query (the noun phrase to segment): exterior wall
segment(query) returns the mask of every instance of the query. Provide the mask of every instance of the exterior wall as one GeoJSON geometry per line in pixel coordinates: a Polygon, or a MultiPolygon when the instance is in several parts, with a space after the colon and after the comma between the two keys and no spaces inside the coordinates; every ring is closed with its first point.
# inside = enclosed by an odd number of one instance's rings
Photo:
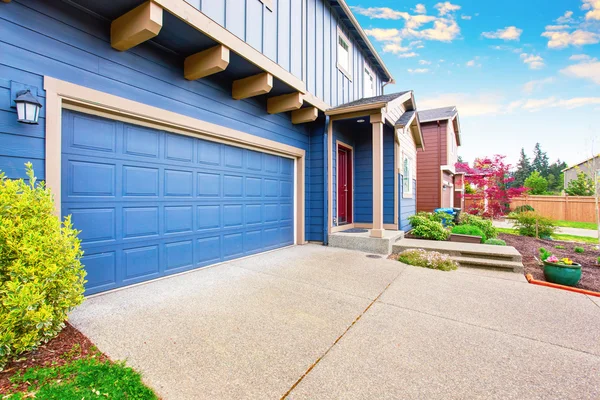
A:
{"type": "Polygon", "coordinates": [[[458,151],[457,138],[455,130],[453,123],[446,123],[447,127],[447,133],[446,137],[447,141],[447,152],[446,150],[447,157],[444,165],[454,166],[458,160],[458,151]]]}
{"type": "Polygon", "coordinates": [[[395,187],[394,180],[395,174],[394,161],[396,144],[394,134],[394,129],[388,126],[384,126],[384,133],[383,142],[384,146],[383,153],[383,161],[384,165],[383,178],[384,182],[383,205],[383,220],[384,224],[395,224],[398,222],[394,220],[394,193],[395,187]]]}
{"type": "MultiPolygon", "coordinates": [[[[359,48],[347,29],[344,28],[338,15],[331,7],[328,0],[287,0],[273,1],[272,11],[259,0],[186,0],[193,6],[200,10],[216,22],[305,82],[308,91],[332,107],[363,97],[363,72],[365,64],[374,72],[376,71],[359,48]],[[352,79],[348,79],[337,67],[337,33],[338,25],[352,43],[351,60],[351,69],[352,79]]],[[[382,88],[383,78],[375,72],[375,95],[383,94],[382,88]]]]}
{"type": "Polygon", "coordinates": [[[95,18],[64,2],[45,2],[38,0],[23,0],[0,5],[0,51],[2,55],[0,67],[0,167],[10,178],[24,177],[23,162],[32,161],[38,178],[45,179],[45,107],[41,109],[40,124],[29,126],[17,123],[15,109],[11,108],[10,83],[14,81],[30,86],[45,106],[43,79],[45,75],[202,120],[296,147],[308,151],[315,150],[314,163],[306,162],[307,189],[306,202],[311,220],[305,238],[309,240],[322,240],[322,233],[316,232],[322,224],[317,209],[323,200],[323,191],[311,184],[319,185],[318,177],[322,172],[318,152],[320,147],[324,124],[322,120],[310,125],[293,125],[288,114],[268,115],[264,99],[233,100],[231,96],[231,82],[217,75],[194,82],[184,80],[182,72],[183,60],[146,42],[126,52],[117,52],[110,47],[110,24],[106,21],[95,18]],[[315,201],[315,210],[309,205],[315,201]]]}
{"type": "Polygon", "coordinates": [[[447,141],[446,137],[447,127],[447,121],[440,121],[440,125],[436,122],[421,123],[421,129],[423,134],[425,150],[418,153],[417,160],[417,179],[419,183],[419,194],[417,198],[417,210],[430,212],[439,207],[441,203],[441,173],[440,166],[445,164],[447,160],[447,141]]]}
{"type": "Polygon", "coordinates": [[[323,242],[325,238],[324,232],[325,220],[325,187],[326,159],[325,155],[326,139],[326,125],[324,121],[321,121],[312,127],[309,139],[309,150],[307,153],[307,171],[305,179],[306,193],[306,213],[305,217],[306,235],[307,240],[323,242]]]}
{"type": "MultiPolygon", "coordinates": [[[[405,230],[410,230],[410,225],[407,218],[416,213],[417,199],[417,194],[420,190],[420,179],[418,176],[418,158],[416,144],[412,135],[407,133],[400,134],[399,153],[397,156],[400,157],[398,161],[399,173],[399,185],[400,199],[399,203],[400,209],[399,217],[400,229],[405,230]],[[404,153],[412,159],[412,167],[413,179],[412,186],[413,188],[412,193],[405,193],[403,190],[403,175],[402,161],[404,153]]],[[[425,143],[425,148],[427,148],[427,143],[425,143]]],[[[419,155],[423,152],[419,151],[419,155]]]]}
{"type": "Polygon", "coordinates": [[[567,189],[569,181],[577,179],[577,175],[581,172],[583,172],[592,179],[594,179],[594,170],[600,170],[600,157],[596,157],[593,159],[582,163],[577,166],[570,169],[564,171],[564,188],[567,189]]]}
{"type": "Polygon", "coordinates": [[[454,198],[453,175],[444,171],[442,178],[442,197],[441,208],[449,208],[453,206],[454,198]],[[444,185],[446,187],[444,190],[444,185]]]}

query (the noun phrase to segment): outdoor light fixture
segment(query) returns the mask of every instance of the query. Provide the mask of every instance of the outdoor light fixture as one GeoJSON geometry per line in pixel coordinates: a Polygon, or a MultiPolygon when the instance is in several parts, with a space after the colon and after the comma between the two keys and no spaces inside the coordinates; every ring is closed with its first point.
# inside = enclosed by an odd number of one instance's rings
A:
{"type": "Polygon", "coordinates": [[[35,96],[32,95],[30,90],[23,90],[18,92],[17,91],[17,96],[14,101],[15,101],[17,110],[18,122],[28,124],[38,124],[39,112],[42,106],[42,105],[35,96]]]}
{"type": "Polygon", "coordinates": [[[363,119],[358,119],[357,121],[358,123],[362,123],[366,121],[363,119]]]}

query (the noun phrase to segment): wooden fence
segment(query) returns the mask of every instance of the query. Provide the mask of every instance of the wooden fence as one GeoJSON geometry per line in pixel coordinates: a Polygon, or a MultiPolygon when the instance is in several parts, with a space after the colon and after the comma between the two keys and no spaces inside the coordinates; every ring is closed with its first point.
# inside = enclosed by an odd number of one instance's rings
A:
{"type": "Polygon", "coordinates": [[[538,196],[531,195],[511,199],[511,209],[523,205],[527,204],[533,207],[535,211],[544,216],[559,220],[563,220],[585,222],[596,222],[595,205],[595,201],[594,197],[586,196],[538,196]]]}
{"type": "MultiPolygon", "coordinates": [[[[539,196],[532,195],[514,198],[511,201],[511,209],[526,204],[531,206],[541,215],[558,220],[563,220],[585,222],[596,222],[595,207],[595,202],[594,197],[582,196],[539,196]]],[[[473,203],[473,199],[465,199],[465,210],[473,203]]]]}

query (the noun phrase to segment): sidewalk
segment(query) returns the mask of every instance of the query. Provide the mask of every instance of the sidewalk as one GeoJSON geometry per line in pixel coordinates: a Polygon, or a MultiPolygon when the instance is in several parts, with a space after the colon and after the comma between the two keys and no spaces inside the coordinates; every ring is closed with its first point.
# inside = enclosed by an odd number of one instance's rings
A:
{"type": "MultiPolygon", "coordinates": [[[[564,227],[557,227],[556,233],[572,235],[585,237],[598,238],[598,232],[595,230],[584,229],[564,227]]],[[[495,220],[493,223],[494,226],[500,228],[513,228],[512,222],[507,220],[499,221],[495,220]]]]}

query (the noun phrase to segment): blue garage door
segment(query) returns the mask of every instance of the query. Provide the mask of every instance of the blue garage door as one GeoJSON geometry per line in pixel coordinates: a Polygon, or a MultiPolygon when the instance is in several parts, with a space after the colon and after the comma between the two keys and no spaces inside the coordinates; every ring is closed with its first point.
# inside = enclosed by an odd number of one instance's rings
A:
{"type": "Polygon", "coordinates": [[[287,158],[70,111],[64,111],[62,122],[62,216],[71,214],[75,228],[81,230],[82,247],[85,253],[82,261],[87,272],[86,295],[293,244],[294,240],[293,178],[294,160],[287,158]]]}

